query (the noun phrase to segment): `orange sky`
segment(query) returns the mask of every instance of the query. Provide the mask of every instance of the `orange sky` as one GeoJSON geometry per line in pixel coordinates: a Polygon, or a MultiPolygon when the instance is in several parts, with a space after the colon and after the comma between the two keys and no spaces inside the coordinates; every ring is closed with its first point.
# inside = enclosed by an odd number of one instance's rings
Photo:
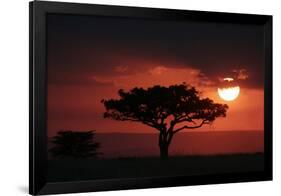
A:
{"type": "Polygon", "coordinates": [[[179,84],[185,82],[194,86],[201,92],[201,97],[208,97],[219,103],[226,103],[229,107],[226,118],[219,118],[211,125],[206,125],[197,130],[263,130],[263,89],[247,88],[240,86],[241,89],[239,97],[233,101],[228,102],[223,100],[218,96],[215,81],[211,81],[206,77],[204,78],[199,70],[191,68],[171,68],[167,66],[155,66],[142,72],[129,72],[130,67],[115,67],[112,71],[120,73],[115,76],[105,76],[93,75],[89,76],[91,80],[95,81],[98,85],[77,85],[73,84],[63,85],[58,85],[48,84],[48,128],[51,135],[60,129],[85,130],[93,129],[99,132],[155,132],[155,130],[140,123],[130,122],[121,122],[109,119],[103,119],[104,106],[101,102],[102,99],[114,98],[118,98],[117,92],[120,88],[128,90],[136,86],[145,88],[156,84],[167,86],[174,84],[179,84]]]}

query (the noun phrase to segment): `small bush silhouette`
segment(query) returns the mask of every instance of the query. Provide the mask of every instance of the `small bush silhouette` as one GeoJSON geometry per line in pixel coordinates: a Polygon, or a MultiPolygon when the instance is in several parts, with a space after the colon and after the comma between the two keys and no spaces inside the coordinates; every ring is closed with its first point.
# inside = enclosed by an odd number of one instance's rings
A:
{"type": "Polygon", "coordinates": [[[55,146],[50,149],[50,153],[54,156],[52,157],[69,158],[74,158],[78,159],[83,158],[95,158],[102,153],[97,152],[97,151],[100,146],[100,144],[96,142],[94,142],[94,138],[95,134],[94,131],[82,131],[62,130],[57,133],[57,135],[53,137],[51,141],[54,145],[55,146]]]}

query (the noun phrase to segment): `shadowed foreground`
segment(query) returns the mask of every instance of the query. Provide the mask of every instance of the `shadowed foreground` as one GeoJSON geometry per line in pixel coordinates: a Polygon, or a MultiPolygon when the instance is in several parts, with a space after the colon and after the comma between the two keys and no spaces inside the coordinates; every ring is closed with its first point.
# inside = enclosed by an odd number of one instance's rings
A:
{"type": "Polygon", "coordinates": [[[250,171],[261,171],[264,167],[264,156],[261,152],[255,154],[239,154],[227,155],[205,156],[185,156],[171,157],[167,160],[161,160],[155,157],[143,158],[130,158],[108,159],[95,159],[73,160],[49,160],[48,165],[48,182],[70,181],[118,178],[152,177],[169,176],[194,175],[209,174],[228,173],[250,171]]]}

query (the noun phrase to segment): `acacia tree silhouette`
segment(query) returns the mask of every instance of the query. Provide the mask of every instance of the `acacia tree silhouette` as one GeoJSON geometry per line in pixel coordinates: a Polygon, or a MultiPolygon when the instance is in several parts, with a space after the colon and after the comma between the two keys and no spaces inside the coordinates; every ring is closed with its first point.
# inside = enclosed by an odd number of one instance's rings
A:
{"type": "Polygon", "coordinates": [[[73,158],[96,158],[100,153],[97,152],[97,150],[100,146],[100,144],[96,142],[94,142],[94,131],[83,131],[85,132],[79,131],[63,130],[58,132],[56,136],[53,137],[51,141],[54,145],[49,151],[54,157],[73,158]]]}
{"type": "Polygon", "coordinates": [[[185,129],[194,129],[213,122],[218,117],[225,117],[228,106],[225,104],[219,104],[208,98],[200,98],[199,93],[194,87],[190,87],[184,83],[179,85],[172,85],[168,87],[165,87],[157,85],[147,89],[139,88],[136,87],[127,92],[121,89],[118,92],[120,99],[116,99],[102,100],[106,110],[104,114],[104,118],[109,118],[121,121],[127,121],[140,122],[148,126],[155,128],[159,133],[158,143],[160,150],[160,157],[164,159],[168,158],[168,149],[174,135],[179,132],[185,129]]]}

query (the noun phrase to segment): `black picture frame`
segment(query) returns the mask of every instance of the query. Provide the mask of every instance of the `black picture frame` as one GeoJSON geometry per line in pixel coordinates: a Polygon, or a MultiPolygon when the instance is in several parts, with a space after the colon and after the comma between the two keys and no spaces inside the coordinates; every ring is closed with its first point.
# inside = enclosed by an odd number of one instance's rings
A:
{"type": "Polygon", "coordinates": [[[81,192],[114,190],[146,188],[195,185],[242,182],[272,180],[272,16],[266,15],[239,14],[199,11],[174,10],[168,9],[142,8],[118,6],[98,5],[71,3],[35,1],[29,3],[30,43],[30,97],[29,102],[30,118],[29,146],[30,151],[29,166],[29,193],[33,195],[42,194],[73,193],[81,192]],[[264,40],[265,46],[264,50],[265,54],[265,75],[264,92],[265,92],[264,103],[265,108],[264,112],[264,143],[265,165],[264,171],[258,172],[245,172],[229,174],[204,175],[200,176],[163,177],[151,178],[104,180],[82,181],[52,183],[48,183],[46,179],[47,169],[47,160],[46,99],[47,94],[46,79],[46,45],[47,41],[46,36],[46,17],[48,13],[82,15],[114,16],[119,17],[139,18],[167,20],[180,21],[190,20],[195,21],[206,21],[245,24],[256,24],[263,25],[265,34],[264,40]]]}

